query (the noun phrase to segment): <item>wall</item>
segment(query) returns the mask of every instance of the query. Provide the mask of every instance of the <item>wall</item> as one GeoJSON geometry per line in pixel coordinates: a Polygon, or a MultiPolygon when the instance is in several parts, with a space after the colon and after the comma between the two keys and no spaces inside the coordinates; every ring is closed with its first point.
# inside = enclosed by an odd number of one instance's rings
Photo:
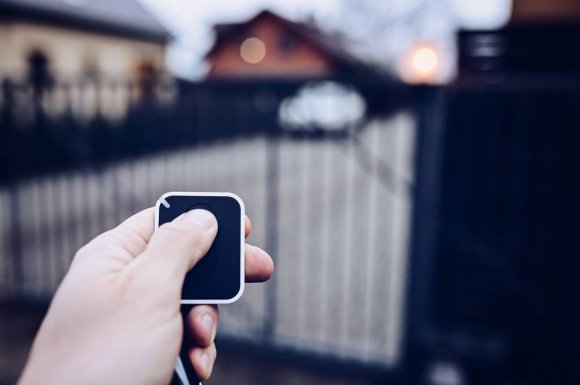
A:
{"type": "Polygon", "coordinates": [[[1,21],[0,26],[0,47],[2,47],[2,58],[0,62],[0,77],[21,77],[25,72],[28,66],[27,59],[32,50],[39,48],[49,57],[51,69],[60,80],[68,80],[80,77],[87,68],[92,67],[97,69],[108,78],[115,78],[126,80],[136,74],[139,64],[144,60],[150,61],[158,68],[164,68],[164,46],[160,44],[134,40],[125,38],[38,24],[22,21],[1,21]]]}

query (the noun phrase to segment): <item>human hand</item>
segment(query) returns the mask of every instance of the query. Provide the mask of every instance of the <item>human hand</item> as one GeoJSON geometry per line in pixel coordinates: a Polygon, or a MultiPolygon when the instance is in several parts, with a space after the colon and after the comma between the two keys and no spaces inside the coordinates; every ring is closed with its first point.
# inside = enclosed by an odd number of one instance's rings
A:
{"type": "MultiPolygon", "coordinates": [[[[51,304],[34,342],[29,359],[19,382],[20,385],[47,384],[100,384],[114,385],[137,384],[169,384],[182,340],[184,326],[180,312],[180,297],[185,274],[208,252],[217,232],[217,222],[212,214],[204,210],[193,210],[154,230],[154,211],[151,207],[131,217],[117,227],[98,236],[78,251],[51,304]]],[[[219,315],[217,306],[199,305],[192,308],[185,323],[191,337],[190,359],[198,377],[204,381],[210,376],[216,356],[214,341],[219,315]]],[[[246,282],[268,281],[273,272],[273,262],[269,255],[255,246],[246,245],[246,282]]],[[[246,216],[245,233],[249,235],[251,224],[246,216]]]]}

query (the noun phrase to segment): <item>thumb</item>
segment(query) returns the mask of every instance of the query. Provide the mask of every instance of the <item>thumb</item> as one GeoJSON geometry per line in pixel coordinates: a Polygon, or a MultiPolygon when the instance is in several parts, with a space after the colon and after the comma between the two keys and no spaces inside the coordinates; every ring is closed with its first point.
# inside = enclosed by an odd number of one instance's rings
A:
{"type": "Polygon", "coordinates": [[[217,221],[213,214],[206,210],[200,209],[195,209],[180,216],[171,222],[161,225],[151,238],[145,250],[136,260],[140,262],[141,266],[155,273],[157,278],[166,279],[174,282],[179,279],[181,283],[187,272],[206,254],[215,238],[218,228],[217,221]]]}

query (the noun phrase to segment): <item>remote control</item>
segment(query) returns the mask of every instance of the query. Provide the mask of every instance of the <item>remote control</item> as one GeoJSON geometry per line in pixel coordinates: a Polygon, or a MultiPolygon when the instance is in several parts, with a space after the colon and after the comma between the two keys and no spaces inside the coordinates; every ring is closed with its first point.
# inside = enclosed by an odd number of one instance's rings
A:
{"type": "Polygon", "coordinates": [[[215,304],[232,303],[242,296],[244,288],[244,237],[245,211],[243,202],[237,195],[230,193],[179,192],[169,192],[160,197],[156,205],[156,228],[167,222],[172,221],[180,215],[194,209],[204,209],[214,213],[218,223],[218,230],[215,240],[207,253],[186,276],[182,292],[182,304],[215,304]]]}
{"type": "MultiPolygon", "coordinates": [[[[230,193],[190,192],[170,192],[163,195],[158,199],[155,212],[156,229],[163,224],[173,220],[182,214],[194,209],[205,209],[214,214],[218,223],[218,230],[215,240],[206,255],[187,273],[182,290],[181,311],[184,320],[193,304],[218,304],[231,303],[240,298],[244,290],[244,240],[245,210],[243,202],[237,195],[230,193]]],[[[196,385],[201,383],[196,377],[188,356],[188,349],[185,341],[189,337],[185,336],[182,345],[171,384],[180,385],[196,385]]]]}

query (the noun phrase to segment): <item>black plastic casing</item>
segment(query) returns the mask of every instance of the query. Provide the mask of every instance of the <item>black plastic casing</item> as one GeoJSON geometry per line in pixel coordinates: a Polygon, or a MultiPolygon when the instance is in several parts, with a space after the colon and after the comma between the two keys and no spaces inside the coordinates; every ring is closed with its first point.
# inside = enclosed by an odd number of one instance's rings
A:
{"type": "Polygon", "coordinates": [[[240,298],[244,290],[244,238],[245,210],[243,202],[237,195],[230,193],[180,192],[169,192],[160,197],[156,205],[156,229],[164,223],[172,221],[180,215],[196,208],[205,209],[214,214],[218,223],[218,231],[215,239],[209,251],[186,276],[182,291],[182,304],[212,304],[231,303],[240,298]]]}

